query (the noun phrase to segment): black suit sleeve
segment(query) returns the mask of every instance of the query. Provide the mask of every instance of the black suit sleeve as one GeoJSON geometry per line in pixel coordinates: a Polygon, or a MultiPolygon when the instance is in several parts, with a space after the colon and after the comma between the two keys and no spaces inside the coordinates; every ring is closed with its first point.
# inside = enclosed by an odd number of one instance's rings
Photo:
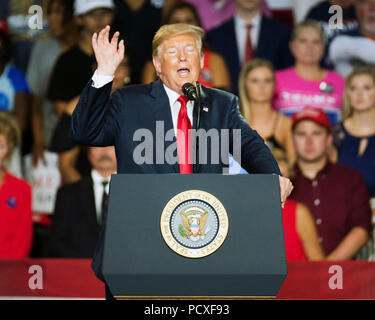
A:
{"type": "Polygon", "coordinates": [[[110,146],[115,144],[115,138],[120,129],[121,116],[122,98],[117,90],[110,95],[112,84],[111,82],[103,87],[98,89],[91,86],[91,79],[84,89],[81,95],[78,103],[72,115],[71,136],[77,142],[84,145],[99,146],[110,146]]]}
{"type": "Polygon", "coordinates": [[[238,103],[238,99],[234,96],[231,107],[230,114],[230,128],[240,130],[241,141],[241,159],[237,157],[238,152],[235,151],[236,145],[233,138],[233,130],[230,131],[232,135],[229,140],[232,144],[230,146],[230,151],[233,155],[236,161],[240,163],[242,167],[250,173],[273,173],[281,175],[278,165],[269,149],[265,144],[264,141],[255,130],[251,129],[250,127],[240,113],[238,103]]]}

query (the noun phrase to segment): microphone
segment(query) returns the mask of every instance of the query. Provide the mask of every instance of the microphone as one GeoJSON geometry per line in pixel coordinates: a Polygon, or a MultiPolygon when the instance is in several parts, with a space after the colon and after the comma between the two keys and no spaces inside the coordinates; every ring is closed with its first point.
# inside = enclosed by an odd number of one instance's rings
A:
{"type": "Polygon", "coordinates": [[[182,87],[182,91],[185,96],[190,100],[195,101],[197,98],[197,94],[196,89],[194,85],[190,83],[185,83],[182,87]]]}

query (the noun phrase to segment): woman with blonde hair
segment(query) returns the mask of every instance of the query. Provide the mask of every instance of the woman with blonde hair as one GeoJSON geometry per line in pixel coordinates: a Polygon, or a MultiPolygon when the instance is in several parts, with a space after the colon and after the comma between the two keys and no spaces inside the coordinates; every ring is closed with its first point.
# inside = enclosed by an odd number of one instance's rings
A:
{"type": "Polygon", "coordinates": [[[322,27],[317,21],[311,20],[306,20],[295,26],[292,33],[290,43],[290,50],[295,59],[295,65],[289,68],[276,72],[276,83],[274,103],[275,109],[289,116],[302,109],[307,106],[323,109],[334,126],[341,118],[341,114],[342,96],[344,88],[344,78],[335,72],[322,68],[320,64],[324,54],[325,49],[324,32],[322,27]]]}
{"type": "Polygon", "coordinates": [[[295,160],[295,154],[291,137],[291,120],[287,117],[274,110],[272,104],[272,98],[274,93],[275,83],[275,73],[272,64],[266,60],[258,58],[249,61],[241,70],[239,81],[239,93],[241,113],[250,126],[258,132],[262,136],[266,143],[271,148],[277,148],[285,150],[288,157],[288,161],[292,164],[295,160]]]}
{"type": "Polygon", "coordinates": [[[4,166],[5,161],[11,159],[14,150],[20,142],[20,130],[16,120],[8,112],[0,112],[0,259],[28,258],[31,247],[32,239],[31,191],[31,188],[27,182],[8,173],[4,166]]]}
{"type": "Polygon", "coordinates": [[[343,111],[343,120],[333,129],[335,145],[338,151],[338,162],[353,167],[361,172],[365,180],[371,199],[371,205],[373,212],[375,218],[375,68],[371,66],[362,66],[357,68],[347,77],[344,96],[343,111]]]}

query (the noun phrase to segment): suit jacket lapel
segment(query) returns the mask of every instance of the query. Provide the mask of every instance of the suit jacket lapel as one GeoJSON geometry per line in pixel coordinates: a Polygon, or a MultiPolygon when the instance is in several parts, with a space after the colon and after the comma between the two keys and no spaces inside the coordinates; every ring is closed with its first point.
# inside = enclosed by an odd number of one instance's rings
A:
{"type": "MultiPolygon", "coordinates": [[[[174,131],[172,117],[168,97],[166,93],[161,80],[160,79],[152,84],[151,95],[154,101],[151,105],[152,110],[156,121],[163,121],[164,127],[164,152],[165,156],[168,152],[170,157],[173,156],[168,149],[171,144],[176,142],[175,134],[173,134],[173,141],[166,141],[166,135],[171,129],[173,133],[174,131]]],[[[179,173],[179,166],[177,161],[172,167],[174,172],[179,173]]],[[[154,159],[156,159],[156,150],[157,146],[154,144],[154,159]]],[[[156,140],[161,137],[155,137],[155,144],[156,140]]],[[[166,161],[165,158],[164,156],[164,161],[166,161]]],[[[156,134],[156,132],[153,133],[156,134]]]]}

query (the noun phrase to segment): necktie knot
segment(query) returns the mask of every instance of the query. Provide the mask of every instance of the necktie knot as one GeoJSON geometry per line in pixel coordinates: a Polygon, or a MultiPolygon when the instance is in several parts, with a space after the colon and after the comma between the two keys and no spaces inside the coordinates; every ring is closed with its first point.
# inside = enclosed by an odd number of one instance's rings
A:
{"type": "Polygon", "coordinates": [[[182,95],[177,99],[178,103],[179,101],[182,107],[185,106],[186,106],[186,105],[189,100],[186,96],[182,95]]]}
{"type": "Polygon", "coordinates": [[[253,24],[246,24],[246,28],[248,32],[250,32],[253,26],[251,25],[253,24]]]}

